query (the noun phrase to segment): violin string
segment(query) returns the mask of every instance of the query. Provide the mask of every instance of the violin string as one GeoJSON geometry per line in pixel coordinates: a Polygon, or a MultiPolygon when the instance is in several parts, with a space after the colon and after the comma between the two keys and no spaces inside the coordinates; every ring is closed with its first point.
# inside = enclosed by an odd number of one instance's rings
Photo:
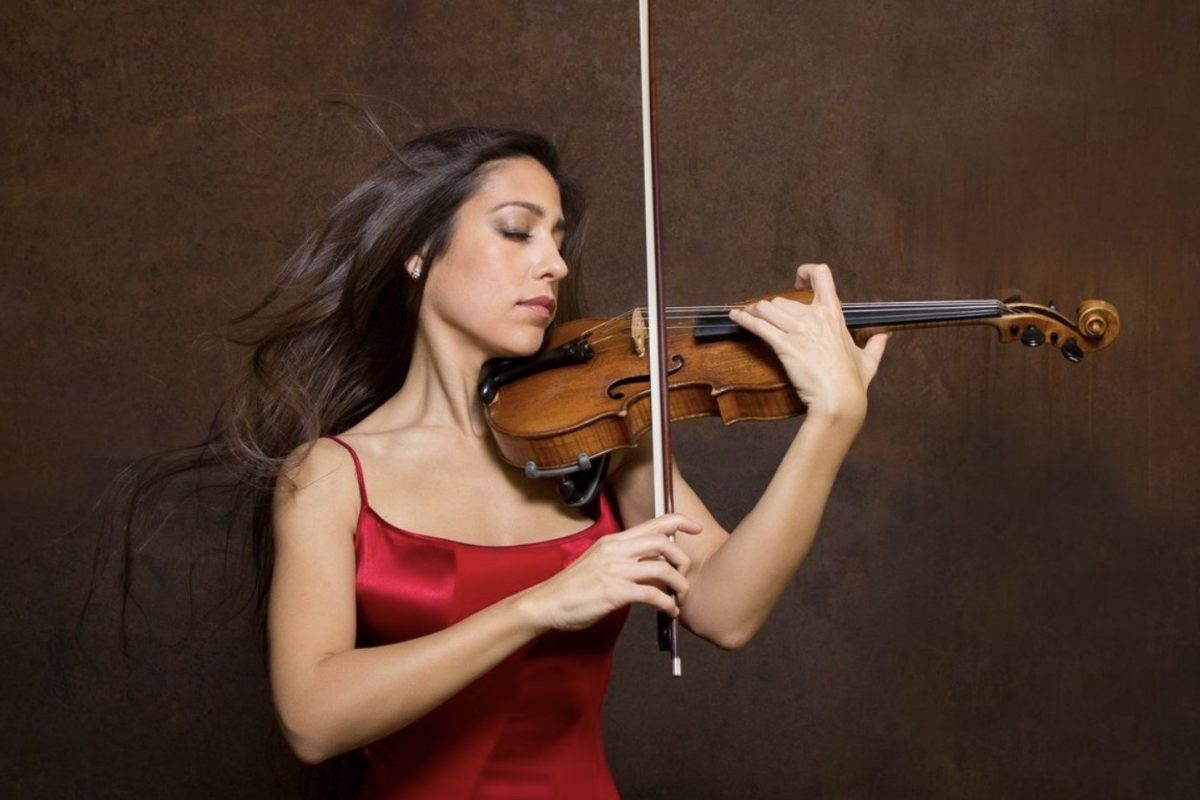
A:
{"type": "Polygon", "coordinates": [[[580,333],[580,337],[587,336],[592,344],[597,344],[625,334],[630,334],[632,330],[632,315],[636,309],[632,309],[619,315],[604,320],[580,333]],[[614,325],[622,326],[613,331],[609,332],[614,325]],[[596,336],[601,331],[608,335],[596,336]]]}
{"type": "Polygon", "coordinates": [[[587,336],[614,324],[618,324],[625,320],[626,317],[631,317],[633,310],[621,314],[604,320],[582,332],[579,336],[587,336]]]}
{"type": "MultiPolygon", "coordinates": [[[[990,305],[958,305],[954,306],[935,307],[925,306],[907,308],[899,307],[843,308],[844,316],[863,316],[877,314],[904,314],[923,313],[936,314],[990,312],[998,315],[1003,312],[1002,308],[990,305]]],[[[697,319],[726,317],[731,309],[721,309],[712,311],[690,312],[680,312],[668,314],[668,319],[697,319]]]]}
{"type": "MultiPolygon", "coordinates": [[[[994,309],[984,308],[975,309],[950,309],[935,311],[911,311],[899,310],[850,313],[843,316],[850,322],[866,319],[888,319],[899,318],[941,320],[1001,316],[994,309]]],[[[684,315],[670,316],[668,320],[714,324],[720,324],[730,320],[726,314],[708,314],[706,315],[684,315]]]]}
{"type": "MultiPolygon", "coordinates": [[[[958,316],[970,317],[989,316],[999,316],[1004,310],[991,304],[958,304],[932,307],[928,306],[913,306],[909,307],[891,306],[881,306],[844,308],[844,315],[848,320],[905,318],[914,320],[925,318],[933,320],[940,319],[952,319],[958,316]]],[[[727,317],[727,313],[675,313],[667,317],[673,320],[722,321],[727,317]]]]}
{"type": "MultiPolygon", "coordinates": [[[[926,309],[942,311],[957,309],[963,310],[990,309],[1001,311],[1007,307],[998,301],[990,300],[957,300],[955,301],[908,301],[869,303],[846,303],[841,306],[844,312],[870,312],[907,311],[926,309]]],[[[725,314],[735,308],[745,308],[748,304],[726,304],[721,305],[679,306],[665,309],[668,316],[676,318],[701,316],[706,313],[725,314]]],[[[602,321],[583,333],[591,332],[614,322],[619,322],[632,315],[636,310],[646,314],[645,307],[639,307],[602,321]]]]}
{"type": "MultiPolygon", "coordinates": [[[[948,301],[903,301],[872,303],[846,303],[841,306],[851,324],[918,324],[924,322],[950,321],[968,315],[979,317],[1002,313],[1006,307],[997,300],[952,300],[948,301]]],[[[668,320],[683,321],[689,324],[664,326],[666,330],[684,330],[693,328],[696,322],[708,320],[725,322],[728,311],[734,308],[745,308],[744,304],[723,305],[677,306],[666,309],[668,320]]],[[[632,333],[632,315],[637,311],[645,312],[644,308],[639,307],[601,321],[582,332],[580,336],[589,336],[594,344],[632,333]]]]}
{"type": "MultiPolygon", "coordinates": [[[[861,318],[866,317],[903,317],[917,319],[928,317],[932,320],[949,318],[956,314],[1000,313],[1004,308],[988,301],[987,303],[963,303],[932,306],[925,304],[914,304],[910,306],[902,306],[890,304],[875,304],[843,307],[847,317],[861,318]]],[[[672,313],[668,319],[693,321],[712,320],[725,320],[726,313],[672,313]]],[[[613,324],[628,321],[629,314],[606,320],[588,331],[592,331],[613,324]]]]}
{"type": "MultiPolygon", "coordinates": [[[[947,319],[933,319],[923,316],[915,317],[900,317],[884,319],[870,319],[852,323],[850,327],[867,327],[886,326],[919,325],[925,323],[943,322],[969,318],[956,317],[947,319]]],[[[590,340],[594,345],[606,341],[618,336],[632,336],[632,326],[613,330],[606,330],[605,335],[591,338],[590,340]]],[[[696,324],[685,324],[681,325],[664,325],[664,330],[672,331],[677,330],[695,330],[696,324]]]]}
{"type": "MultiPolygon", "coordinates": [[[[863,310],[893,308],[944,307],[969,306],[983,306],[995,308],[1003,308],[1004,304],[995,300],[945,300],[943,301],[899,301],[877,302],[854,302],[841,304],[842,310],[863,310]]],[[[745,308],[749,303],[734,304],[685,306],[672,306],[665,309],[666,313],[691,312],[726,312],[734,308],[745,308]]],[[[645,307],[640,307],[634,310],[646,313],[645,307]]]]}

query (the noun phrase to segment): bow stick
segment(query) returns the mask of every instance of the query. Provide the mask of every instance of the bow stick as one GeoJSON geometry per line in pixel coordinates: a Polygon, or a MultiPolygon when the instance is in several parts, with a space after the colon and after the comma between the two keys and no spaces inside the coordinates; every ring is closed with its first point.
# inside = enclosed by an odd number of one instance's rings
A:
{"type": "MultiPolygon", "coordinates": [[[[649,0],[639,0],[639,23],[646,256],[651,421],[653,460],[655,516],[674,512],[670,436],[664,332],[665,328],[660,241],[658,226],[660,202],[657,186],[658,149],[654,126],[656,108],[654,75],[652,18],[649,0]]],[[[660,610],[657,615],[658,640],[660,649],[670,651],[672,676],[679,677],[683,674],[678,650],[678,621],[660,610]]],[[[676,539],[672,533],[668,538],[672,542],[676,539]]]]}

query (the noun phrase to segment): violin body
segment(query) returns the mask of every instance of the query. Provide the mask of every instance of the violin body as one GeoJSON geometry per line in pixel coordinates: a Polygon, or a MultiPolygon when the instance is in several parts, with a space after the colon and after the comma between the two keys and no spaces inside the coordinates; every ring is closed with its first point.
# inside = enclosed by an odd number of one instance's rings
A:
{"type": "MultiPolygon", "coordinates": [[[[538,372],[501,388],[485,411],[502,456],[510,463],[520,467],[532,462],[544,470],[574,465],[582,453],[592,458],[636,443],[651,425],[649,376],[646,355],[639,355],[628,331],[617,335],[595,337],[591,347],[595,357],[585,363],[538,372]]],[[[804,408],[770,346],[758,339],[733,339],[696,345],[689,329],[679,328],[666,332],[670,420],[675,421],[717,414],[726,424],[745,419],[779,419],[801,414],[804,408]]],[[[554,349],[603,324],[601,319],[578,319],[559,326],[548,336],[547,349],[554,349]]]]}
{"type": "MultiPolygon", "coordinates": [[[[577,470],[581,454],[591,460],[616,450],[634,446],[651,425],[650,387],[644,327],[636,311],[611,320],[581,319],[564,323],[549,333],[542,355],[493,364],[492,375],[508,370],[511,378],[481,389],[486,416],[504,460],[531,473],[577,470]]],[[[726,425],[743,420],[782,419],[804,413],[804,406],[771,347],[727,319],[731,305],[670,313],[664,333],[670,421],[717,415],[726,425]]],[[[1086,300],[1078,309],[1078,322],[1070,321],[1051,306],[985,300],[847,304],[842,307],[849,328],[860,343],[874,333],[893,330],[985,324],[996,329],[1002,342],[1021,341],[1032,348],[1045,344],[1058,348],[1072,362],[1109,345],[1120,331],[1116,308],[1102,300],[1086,300]]],[[[813,299],[809,290],[771,293],[736,305],[782,297],[806,303],[813,299]]]]}

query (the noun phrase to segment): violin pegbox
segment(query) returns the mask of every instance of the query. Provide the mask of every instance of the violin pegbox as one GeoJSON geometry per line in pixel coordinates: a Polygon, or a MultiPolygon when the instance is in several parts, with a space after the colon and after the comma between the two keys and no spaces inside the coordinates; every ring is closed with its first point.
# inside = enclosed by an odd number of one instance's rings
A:
{"type": "Polygon", "coordinates": [[[1045,306],[1025,302],[1007,303],[1001,316],[993,320],[1002,342],[1019,341],[1029,347],[1037,347],[1046,344],[1057,347],[1068,360],[1074,363],[1081,361],[1085,353],[1098,351],[1110,345],[1119,334],[1120,322],[1116,308],[1108,302],[1093,299],[1083,301],[1077,309],[1077,320],[1073,322],[1059,312],[1052,303],[1045,306]]]}

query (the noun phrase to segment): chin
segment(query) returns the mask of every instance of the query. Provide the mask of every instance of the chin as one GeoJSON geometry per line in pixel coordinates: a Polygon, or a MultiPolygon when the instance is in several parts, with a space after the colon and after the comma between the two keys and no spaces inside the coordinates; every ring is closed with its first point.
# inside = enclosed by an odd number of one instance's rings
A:
{"type": "Polygon", "coordinates": [[[493,357],[508,358],[517,358],[535,355],[541,348],[545,339],[545,330],[538,329],[530,335],[514,336],[503,342],[493,342],[489,350],[493,357]]]}

